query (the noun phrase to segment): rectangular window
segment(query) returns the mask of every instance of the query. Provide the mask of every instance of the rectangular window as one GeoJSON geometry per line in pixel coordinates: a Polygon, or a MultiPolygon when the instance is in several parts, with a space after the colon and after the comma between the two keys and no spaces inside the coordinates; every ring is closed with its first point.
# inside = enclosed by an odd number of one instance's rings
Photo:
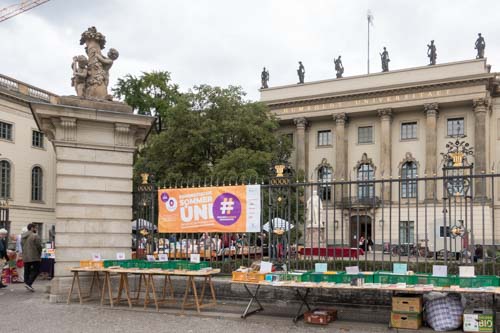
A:
{"type": "Polygon", "coordinates": [[[363,127],[358,127],[358,143],[373,143],[373,127],[371,126],[367,126],[363,127]]]}
{"type": "Polygon", "coordinates": [[[400,243],[403,244],[414,244],[415,241],[414,236],[414,221],[400,221],[399,227],[399,231],[400,243]]]}
{"type": "Polygon", "coordinates": [[[324,146],[331,145],[332,143],[332,137],[331,132],[330,130],[326,130],[324,131],[318,131],[317,138],[317,145],[320,146],[324,146]]]}
{"type": "Polygon", "coordinates": [[[440,236],[438,236],[442,238],[446,237],[450,237],[451,236],[450,232],[450,228],[448,225],[446,228],[446,235],[445,232],[445,228],[444,226],[440,226],[440,236]]]}
{"type": "Polygon", "coordinates": [[[462,117],[460,118],[451,118],[447,120],[447,135],[450,136],[460,136],[464,135],[464,118],[462,117]]]}
{"type": "Polygon", "coordinates": [[[0,123],[0,139],[2,139],[12,141],[12,124],[1,122],[0,123]]]}
{"type": "Polygon", "coordinates": [[[417,137],[417,122],[407,122],[401,124],[401,140],[405,140],[416,139],[417,137]]]}
{"type": "Polygon", "coordinates": [[[33,130],[32,133],[32,146],[34,147],[43,148],[44,146],[44,134],[41,132],[33,130]]]}

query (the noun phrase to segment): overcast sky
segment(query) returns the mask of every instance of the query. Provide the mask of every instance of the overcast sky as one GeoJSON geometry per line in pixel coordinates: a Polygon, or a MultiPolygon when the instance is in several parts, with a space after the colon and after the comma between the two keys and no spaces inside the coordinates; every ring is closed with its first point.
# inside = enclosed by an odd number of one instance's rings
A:
{"type": "MultiPolygon", "coordinates": [[[[270,86],[297,83],[297,63],[300,59],[306,67],[306,81],[335,78],[333,58],[341,54],[346,76],[364,74],[367,70],[367,29],[366,12],[370,9],[374,17],[374,25],[371,31],[371,71],[381,71],[379,53],[386,45],[390,55],[390,70],[424,65],[428,63],[426,44],[433,38],[437,46],[438,64],[475,58],[474,44],[478,32],[482,32],[487,44],[485,54],[494,71],[500,71],[500,25],[498,21],[500,1],[434,0],[407,1],[399,0],[356,1],[312,0],[116,0],[52,0],[44,5],[0,23],[0,38],[1,44],[0,73],[7,75],[61,95],[75,94],[70,84],[72,56],[85,53],[79,42],[81,33],[90,26],[94,26],[107,37],[106,49],[114,47],[121,53],[111,71],[111,84],[128,73],[137,75],[144,71],[165,70],[171,72],[173,79],[184,91],[197,84],[207,84],[220,86],[241,85],[251,99],[259,99],[260,73],[264,65],[270,70],[270,86]]],[[[1,8],[22,0],[0,0],[1,8]]]]}

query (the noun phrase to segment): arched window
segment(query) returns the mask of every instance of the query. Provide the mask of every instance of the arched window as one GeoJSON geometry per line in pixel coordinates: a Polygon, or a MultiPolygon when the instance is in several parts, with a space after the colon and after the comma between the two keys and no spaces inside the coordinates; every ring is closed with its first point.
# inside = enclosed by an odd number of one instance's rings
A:
{"type": "Polygon", "coordinates": [[[31,200],[34,201],[42,201],[43,199],[43,175],[42,170],[39,166],[35,166],[32,170],[31,194],[31,200]]]}
{"type": "Polygon", "coordinates": [[[322,200],[330,200],[331,198],[331,184],[330,184],[332,180],[332,168],[326,165],[324,165],[319,167],[318,172],[318,182],[322,183],[326,183],[325,184],[320,185],[320,189],[319,194],[322,200]]]}
{"type": "Polygon", "coordinates": [[[11,197],[11,166],[9,162],[4,160],[0,161],[0,198],[6,199],[11,197]]]}
{"type": "Polygon", "coordinates": [[[404,163],[401,168],[401,198],[415,198],[417,194],[417,166],[415,162],[411,161],[404,163]]]}
{"type": "Polygon", "coordinates": [[[358,181],[362,181],[358,185],[358,199],[365,199],[374,197],[374,182],[362,182],[365,181],[370,181],[374,179],[374,170],[372,165],[367,163],[363,163],[358,167],[357,174],[358,181]]]}

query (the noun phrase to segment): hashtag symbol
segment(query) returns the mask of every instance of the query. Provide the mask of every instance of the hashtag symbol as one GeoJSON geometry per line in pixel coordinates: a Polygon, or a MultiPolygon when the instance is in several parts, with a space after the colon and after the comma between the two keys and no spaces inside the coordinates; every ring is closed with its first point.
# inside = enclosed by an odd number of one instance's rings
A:
{"type": "Polygon", "coordinates": [[[224,198],[224,199],[221,203],[221,208],[220,206],[221,214],[230,214],[234,208],[234,203],[232,198],[224,198]]]}

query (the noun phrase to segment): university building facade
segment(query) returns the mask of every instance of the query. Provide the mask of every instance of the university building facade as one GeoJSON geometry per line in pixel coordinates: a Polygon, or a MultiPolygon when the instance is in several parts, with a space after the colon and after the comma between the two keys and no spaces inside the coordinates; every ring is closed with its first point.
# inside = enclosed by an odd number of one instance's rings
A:
{"type": "Polygon", "coordinates": [[[290,161],[295,170],[303,170],[309,181],[330,184],[318,188],[322,201],[321,223],[328,243],[356,246],[358,237],[371,237],[376,245],[388,242],[414,243],[426,240],[432,251],[442,249],[442,239],[452,226],[464,222],[475,243],[494,244],[500,231],[497,214],[500,184],[495,177],[470,180],[471,195],[448,194],[442,179],[435,181],[418,179],[443,176],[443,153],[447,152],[447,144],[458,140],[473,147],[473,156],[463,156],[473,164],[472,174],[479,175],[498,173],[500,152],[500,94],[498,73],[492,73],[484,58],[401,70],[261,89],[261,99],[280,121],[280,133],[288,135],[292,140],[294,149],[290,161]],[[360,180],[371,181],[366,183],[355,183],[360,180]]]}

